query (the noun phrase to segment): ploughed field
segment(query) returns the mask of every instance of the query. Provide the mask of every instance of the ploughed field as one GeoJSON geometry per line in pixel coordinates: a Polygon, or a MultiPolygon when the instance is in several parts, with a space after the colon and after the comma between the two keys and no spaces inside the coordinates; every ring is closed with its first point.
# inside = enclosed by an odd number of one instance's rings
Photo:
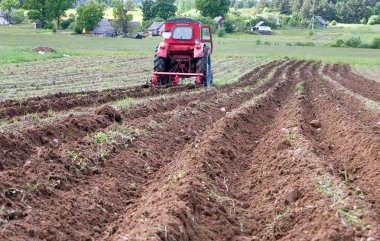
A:
{"type": "MultiPolygon", "coordinates": [[[[0,102],[0,240],[380,240],[380,84],[353,71],[346,65],[329,65],[311,61],[282,60],[268,63],[254,69],[233,83],[206,89],[186,85],[174,88],[150,89],[135,87],[77,93],[57,94],[21,100],[7,100],[0,102]]],[[[231,67],[226,65],[221,71],[231,67]]]]}

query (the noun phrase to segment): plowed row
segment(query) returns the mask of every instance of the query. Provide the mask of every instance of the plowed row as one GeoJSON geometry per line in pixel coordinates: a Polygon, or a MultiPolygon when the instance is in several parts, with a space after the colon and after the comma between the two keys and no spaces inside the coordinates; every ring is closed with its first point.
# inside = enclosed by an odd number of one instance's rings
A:
{"type": "Polygon", "coordinates": [[[347,65],[325,65],[316,62],[288,60],[272,62],[252,70],[236,83],[206,90],[190,89],[186,87],[156,90],[131,89],[75,94],[66,94],[30,99],[24,102],[8,101],[0,104],[0,118],[8,119],[34,112],[41,114],[51,109],[64,112],[74,108],[83,108],[81,115],[70,115],[52,123],[0,133],[0,240],[341,240],[380,239],[380,194],[378,173],[380,169],[380,118],[378,105],[380,100],[380,84],[352,72],[347,65]],[[107,103],[128,97],[139,99],[153,97],[130,107],[115,110],[107,103]]]}

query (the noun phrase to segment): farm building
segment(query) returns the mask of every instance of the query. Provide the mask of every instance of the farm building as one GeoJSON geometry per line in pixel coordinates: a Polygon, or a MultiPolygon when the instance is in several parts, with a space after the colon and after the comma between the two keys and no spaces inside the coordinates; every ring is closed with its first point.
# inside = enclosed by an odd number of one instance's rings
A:
{"type": "Polygon", "coordinates": [[[259,22],[254,26],[250,29],[253,31],[255,31],[259,29],[259,27],[264,26],[268,26],[267,23],[263,22],[265,21],[261,21],[259,22]]]}
{"type": "Polygon", "coordinates": [[[12,23],[10,15],[6,12],[4,12],[0,11],[0,25],[8,25],[12,23]]]}
{"type": "Polygon", "coordinates": [[[271,27],[267,26],[260,26],[255,32],[260,34],[271,35],[273,33],[271,27]]]}
{"type": "Polygon", "coordinates": [[[108,19],[105,18],[101,19],[96,28],[92,31],[92,35],[94,36],[109,37],[115,37],[117,36],[117,32],[116,28],[112,27],[111,22],[109,19],[108,19]]]}
{"type": "Polygon", "coordinates": [[[215,17],[214,20],[214,21],[218,26],[218,28],[222,28],[224,23],[224,18],[220,16],[219,17],[215,17]]]}
{"type": "Polygon", "coordinates": [[[34,29],[38,29],[42,28],[42,23],[38,21],[36,23],[35,21],[32,25],[33,30],[34,29]]]}
{"type": "Polygon", "coordinates": [[[147,31],[148,31],[150,36],[160,36],[164,30],[164,23],[162,22],[154,22],[148,29],[147,27],[147,31]]]}
{"type": "Polygon", "coordinates": [[[328,26],[328,22],[324,20],[321,16],[316,16],[315,18],[318,20],[322,27],[322,28],[326,28],[328,26]]]}

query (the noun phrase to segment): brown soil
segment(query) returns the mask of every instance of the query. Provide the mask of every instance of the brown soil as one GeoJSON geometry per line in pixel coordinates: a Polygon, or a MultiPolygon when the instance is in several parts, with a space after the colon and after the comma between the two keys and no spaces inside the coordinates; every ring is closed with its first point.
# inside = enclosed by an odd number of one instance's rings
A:
{"type": "Polygon", "coordinates": [[[347,88],[367,98],[380,103],[380,83],[356,74],[352,72],[351,67],[347,65],[335,64],[333,65],[326,65],[323,70],[323,73],[327,75],[347,88]]]}
{"type": "MultiPolygon", "coordinates": [[[[272,62],[254,70],[232,85],[194,92],[186,87],[162,90],[131,89],[77,94],[66,94],[30,99],[24,102],[10,101],[2,103],[0,113],[6,113],[7,108],[33,108],[39,104],[50,105],[56,101],[61,104],[77,100],[77,106],[98,106],[95,110],[42,126],[26,128],[0,134],[0,190],[0,240],[341,240],[380,239],[380,190],[377,186],[380,180],[377,174],[380,167],[380,115],[366,107],[359,99],[335,89],[325,75],[354,92],[374,101],[378,101],[373,89],[378,87],[364,77],[352,73],[348,67],[338,65],[323,67],[318,62],[289,60],[272,62]],[[118,111],[104,104],[114,100],[132,96],[136,98],[157,96],[169,94],[164,98],[118,111]],[[362,83],[358,87],[352,80],[362,83]]],[[[59,110],[67,110],[76,106],[67,104],[59,110]]],[[[4,119],[13,115],[3,114],[4,119]]],[[[36,112],[48,110],[32,109],[36,112]]]]}
{"type": "Polygon", "coordinates": [[[191,85],[173,88],[159,89],[145,89],[141,87],[136,87],[125,89],[115,89],[98,92],[95,91],[91,92],[67,93],[61,93],[40,97],[36,97],[23,100],[7,100],[0,103],[0,119],[8,119],[16,116],[20,116],[28,114],[39,113],[46,114],[49,110],[54,111],[59,111],[68,110],[77,107],[87,107],[99,105],[125,98],[141,98],[174,93],[183,91],[189,89],[196,89],[191,85]]]}

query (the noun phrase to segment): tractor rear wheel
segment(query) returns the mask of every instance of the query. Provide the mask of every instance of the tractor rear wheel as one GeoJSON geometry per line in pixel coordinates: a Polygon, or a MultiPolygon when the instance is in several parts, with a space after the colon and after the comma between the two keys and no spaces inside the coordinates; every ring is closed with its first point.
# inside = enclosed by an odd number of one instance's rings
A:
{"type": "MultiPolygon", "coordinates": [[[[157,52],[157,48],[155,53],[154,60],[154,72],[166,72],[166,59],[162,57],[158,56],[157,52]]],[[[169,84],[169,78],[166,76],[162,76],[158,78],[158,84],[160,85],[164,85],[169,84]]]]}
{"type": "Polygon", "coordinates": [[[207,82],[208,70],[209,49],[207,46],[204,46],[204,51],[203,49],[204,56],[196,59],[196,73],[200,73],[203,74],[204,77],[202,77],[201,84],[205,86],[207,86],[207,82]]]}

